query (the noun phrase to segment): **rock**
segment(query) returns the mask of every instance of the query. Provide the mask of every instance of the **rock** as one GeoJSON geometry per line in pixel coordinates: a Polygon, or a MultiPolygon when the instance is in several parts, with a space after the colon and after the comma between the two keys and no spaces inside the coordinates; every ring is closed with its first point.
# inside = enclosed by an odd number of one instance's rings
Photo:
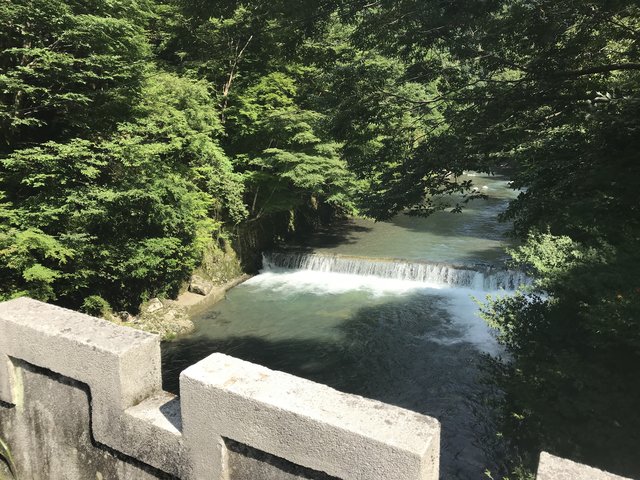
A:
{"type": "Polygon", "coordinates": [[[147,313],[151,313],[155,312],[164,308],[162,301],[157,298],[154,298],[150,300],[149,301],[143,310],[147,313]]]}
{"type": "Polygon", "coordinates": [[[148,332],[160,335],[162,340],[169,340],[193,331],[195,327],[189,316],[187,308],[176,301],[153,298],[141,307],[138,317],[124,311],[117,312],[109,315],[106,319],[120,325],[124,325],[148,332]]]}
{"type": "Polygon", "coordinates": [[[190,281],[189,290],[190,292],[206,296],[210,293],[214,286],[212,282],[207,280],[202,277],[198,275],[193,275],[190,281]]]}
{"type": "Polygon", "coordinates": [[[128,312],[126,311],[120,311],[122,312],[117,312],[116,315],[121,322],[130,323],[135,323],[136,317],[128,312]]]}
{"type": "Polygon", "coordinates": [[[150,332],[159,334],[163,340],[171,339],[190,332],[195,328],[187,312],[187,308],[174,301],[168,300],[161,301],[157,299],[152,299],[143,310],[135,322],[135,327],[150,332]]]}

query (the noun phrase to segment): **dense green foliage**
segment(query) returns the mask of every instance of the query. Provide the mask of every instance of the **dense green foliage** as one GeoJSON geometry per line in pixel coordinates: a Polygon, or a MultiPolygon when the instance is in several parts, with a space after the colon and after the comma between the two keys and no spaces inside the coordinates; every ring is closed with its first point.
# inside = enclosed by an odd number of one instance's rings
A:
{"type": "MultiPolygon", "coordinates": [[[[114,308],[134,309],[149,296],[174,294],[201,259],[203,246],[213,238],[228,238],[255,250],[298,229],[307,229],[334,216],[361,210],[375,215],[400,208],[412,180],[396,171],[429,134],[429,122],[444,123],[438,109],[405,109],[405,97],[415,102],[435,91],[436,85],[409,81],[403,60],[354,43],[355,25],[342,18],[340,5],[308,2],[303,7],[286,2],[135,2],[126,0],[93,4],[39,0],[1,3],[0,49],[1,121],[4,141],[0,149],[0,186],[3,222],[0,233],[3,281],[0,287],[2,298],[25,294],[78,308],[93,294],[102,297],[114,308]],[[385,206],[395,196],[393,208],[385,206]]],[[[425,190],[412,191],[412,198],[419,204],[425,190]]]]}
{"type": "Polygon", "coordinates": [[[286,218],[279,235],[295,227],[298,210],[313,215],[323,206],[335,212],[353,211],[353,177],[348,171],[338,143],[327,132],[325,115],[304,105],[305,67],[294,65],[279,45],[286,38],[293,52],[304,35],[296,31],[271,33],[275,21],[283,21],[288,14],[266,4],[255,10],[232,4],[223,9],[190,3],[114,2],[92,4],[43,0],[0,3],[1,90],[0,119],[4,141],[0,147],[1,224],[0,229],[0,296],[6,298],[24,294],[90,311],[103,310],[102,299],[113,308],[134,310],[149,296],[173,295],[202,259],[203,249],[213,238],[229,237],[237,224],[271,222],[273,214],[286,218]],[[261,48],[244,51],[250,42],[233,49],[255,34],[261,48]],[[251,63],[251,74],[240,69],[240,58],[251,63]],[[226,13],[230,18],[214,18],[212,13],[226,13]]]}
{"type": "MultiPolygon", "coordinates": [[[[637,273],[640,266],[640,220],[637,188],[640,171],[640,7],[633,1],[594,2],[552,1],[425,2],[407,0],[383,2],[352,15],[361,17],[360,39],[366,44],[374,43],[389,24],[394,26],[385,40],[386,51],[402,56],[423,83],[436,81],[439,94],[422,98],[422,103],[441,108],[448,127],[416,149],[411,162],[418,166],[410,182],[430,191],[433,175],[455,173],[457,168],[474,168],[485,171],[506,170],[522,193],[505,214],[505,219],[514,221],[514,233],[526,242],[513,253],[514,262],[537,278],[533,287],[516,296],[495,301],[485,309],[485,315],[509,350],[511,363],[493,365],[506,392],[505,433],[528,466],[536,465],[533,453],[542,448],[632,475],[638,474],[638,416],[631,413],[640,400],[638,388],[640,352],[640,293],[637,273]]],[[[408,197],[405,208],[416,200],[408,197]]]]}
{"type": "Polygon", "coordinates": [[[216,140],[220,127],[205,86],[195,81],[166,74],[154,73],[140,85],[140,96],[132,110],[132,120],[120,122],[108,131],[67,139],[49,140],[36,146],[16,148],[2,159],[3,209],[4,222],[0,234],[4,296],[25,294],[79,306],[88,295],[100,295],[116,307],[135,309],[142,299],[151,295],[174,293],[180,283],[198,263],[203,246],[221,226],[222,218],[239,218],[245,213],[241,201],[242,185],[216,140]]]}
{"type": "Polygon", "coordinates": [[[360,212],[382,220],[408,208],[418,215],[449,206],[456,210],[479,193],[456,179],[465,170],[508,173],[522,193],[505,214],[523,245],[513,253],[514,262],[537,278],[534,286],[514,297],[497,300],[485,308],[485,318],[496,327],[513,361],[493,365],[505,393],[505,433],[526,465],[536,463],[529,453],[541,448],[624,472],[640,471],[632,453],[639,443],[637,418],[626,415],[640,399],[637,365],[640,359],[639,211],[637,187],[640,170],[640,8],[635,1],[499,0],[259,1],[117,0],[112,1],[0,0],[0,299],[24,294],[99,314],[111,308],[135,310],[147,297],[175,294],[213,242],[231,240],[245,257],[271,242],[341,214],[360,212]],[[456,192],[463,202],[450,204],[439,195],[456,192]]]}

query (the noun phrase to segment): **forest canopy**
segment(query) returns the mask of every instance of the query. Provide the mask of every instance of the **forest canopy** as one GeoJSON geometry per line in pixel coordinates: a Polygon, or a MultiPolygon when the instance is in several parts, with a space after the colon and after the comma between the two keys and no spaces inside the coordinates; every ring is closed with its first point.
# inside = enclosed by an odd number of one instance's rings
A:
{"type": "MultiPolygon", "coordinates": [[[[427,215],[440,207],[458,211],[480,194],[457,177],[467,170],[507,174],[520,194],[503,215],[522,245],[512,252],[513,266],[529,271],[535,284],[515,295],[485,304],[484,314],[514,358],[509,367],[498,367],[513,412],[506,424],[522,442],[587,459],[604,457],[585,432],[577,431],[561,442],[552,434],[555,417],[540,415],[541,405],[569,398],[580,399],[556,410],[558,414],[601,418],[601,433],[615,451],[633,448],[625,432],[640,431],[640,426],[619,416],[639,400],[637,364],[640,359],[640,204],[637,191],[640,166],[640,11],[636,1],[504,0],[253,1],[159,0],[0,0],[0,300],[25,295],[79,309],[97,295],[114,309],[134,311],[150,297],[175,295],[213,243],[251,244],[256,249],[339,216],[359,214],[383,220],[402,212],[427,215]],[[612,402],[604,405],[595,398],[604,390],[612,402]],[[433,201],[454,192],[451,202],[433,201]]],[[[512,457],[532,466],[533,460],[516,444],[512,457]]]]}

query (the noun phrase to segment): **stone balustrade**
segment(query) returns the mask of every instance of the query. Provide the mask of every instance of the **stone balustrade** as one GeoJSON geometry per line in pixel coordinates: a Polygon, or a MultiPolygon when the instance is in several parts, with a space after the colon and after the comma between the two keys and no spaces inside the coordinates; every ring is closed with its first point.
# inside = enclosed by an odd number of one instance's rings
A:
{"type": "MultiPolygon", "coordinates": [[[[161,390],[159,337],[27,298],[0,303],[0,434],[12,448],[19,478],[80,480],[111,478],[119,479],[176,478],[188,480],[220,479],[283,480],[300,478],[356,480],[436,480],[438,476],[440,425],[435,419],[380,402],[339,392],[323,385],[217,353],[186,369],[180,376],[180,398],[161,390]]],[[[610,479],[621,478],[543,453],[538,479],[610,479]]]]}

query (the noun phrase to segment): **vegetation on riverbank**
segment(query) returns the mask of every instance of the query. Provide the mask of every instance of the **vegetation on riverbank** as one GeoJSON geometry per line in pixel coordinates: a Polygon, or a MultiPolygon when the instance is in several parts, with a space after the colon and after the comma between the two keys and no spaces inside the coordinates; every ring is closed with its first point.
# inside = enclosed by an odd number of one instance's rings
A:
{"type": "Polygon", "coordinates": [[[457,179],[464,170],[507,171],[522,193],[505,214],[524,243],[513,259],[538,278],[533,288],[487,306],[485,315],[513,356],[511,365],[500,364],[498,377],[507,393],[505,432],[514,445],[513,457],[533,466],[530,453],[541,448],[623,472],[640,471],[632,456],[638,445],[638,415],[627,415],[640,400],[637,383],[640,354],[639,216],[637,196],[640,143],[640,9],[632,0],[606,2],[557,0],[426,1],[422,0],[198,2],[178,0],[109,1],[15,0],[0,3],[0,300],[25,295],[88,311],[135,311],[153,297],[174,298],[197,268],[215,277],[206,249],[234,245],[244,269],[255,268],[260,250],[338,216],[358,211],[382,220],[406,209],[422,215],[441,207],[457,210],[480,193],[457,179]],[[555,424],[589,425],[598,420],[599,440],[578,428],[559,435],[555,424]],[[462,204],[432,202],[436,194],[463,193],[462,204]],[[603,444],[630,455],[617,462],[603,444]]]}

